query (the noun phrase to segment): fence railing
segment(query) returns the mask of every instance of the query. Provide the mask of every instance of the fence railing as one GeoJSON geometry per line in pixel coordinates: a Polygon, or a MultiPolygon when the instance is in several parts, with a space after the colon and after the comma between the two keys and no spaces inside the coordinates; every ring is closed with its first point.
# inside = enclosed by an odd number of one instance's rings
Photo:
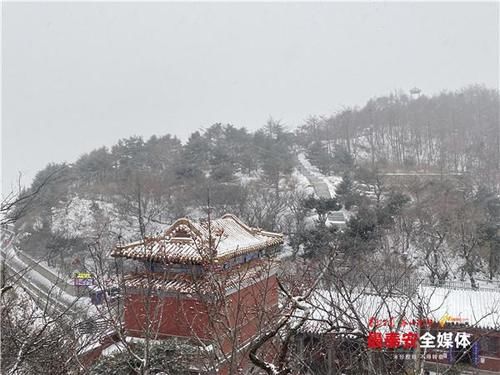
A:
{"type": "Polygon", "coordinates": [[[500,292],[500,281],[493,280],[493,281],[482,279],[476,279],[476,284],[479,285],[475,288],[472,287],[470,281],[452,280],[447,280],[441,283],[436,283],[432,284],[428,279],[422,279],[422,285],[427,286],[441,287],[445,288],[454,289],[479,290],[487,290],[500,292]]]}

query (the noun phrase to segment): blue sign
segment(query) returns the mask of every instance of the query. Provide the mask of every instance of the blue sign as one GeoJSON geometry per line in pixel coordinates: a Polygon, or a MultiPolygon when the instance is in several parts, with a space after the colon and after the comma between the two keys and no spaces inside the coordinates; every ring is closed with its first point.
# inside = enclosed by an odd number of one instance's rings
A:
{"type": "Polygon", "coordinates": [[[480,362],[479,349],[479,343],[480,342],[476,341],[472,344],[472,362],[474,366],[478,366],[480,362]]]}

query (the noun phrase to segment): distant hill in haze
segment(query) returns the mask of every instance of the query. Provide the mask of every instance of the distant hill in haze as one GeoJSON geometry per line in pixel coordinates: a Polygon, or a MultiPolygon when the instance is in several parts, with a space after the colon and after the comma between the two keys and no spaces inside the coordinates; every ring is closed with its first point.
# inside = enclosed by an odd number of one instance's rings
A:
{"type": "Polygon", "coordinates": [[[350,108],[329,117],[311,117],[293,131],[271,118],[260,130],[253,132],[227,124],[215,124],[202,132],[193,132],[185,144],[171,134],[153,136],[146,140],[138,136],[122,139],[110,148],[104,147],[90,151],[71,164],[50,164],[37,174],[29,190],[33,191],[45,184],[29,214],[24,216],[16,225],[27,233],[22,243],[27,251],[43,253],[64,248],[68,256],[84,251],[89,241],[105,232],[109,236],[130,238],[154,232],[180,216],[205,216],[208,204],[216,216],[230,211],[250,224],[272,230],[281,230],[286,220],[283,216],[296,199],[297,183],[292,176],[298,159],[296,155],[301,152],[325,175],[341,176],[360,168],[382,171],[415,171],[458,172],[470,174],[477,184],[498,192],[500,164],[499,96],[497,91],[478,86],[472,86],[457,92],[440,94],[432,97],[397,94],[371,99],[363,108],[350,108]]]}

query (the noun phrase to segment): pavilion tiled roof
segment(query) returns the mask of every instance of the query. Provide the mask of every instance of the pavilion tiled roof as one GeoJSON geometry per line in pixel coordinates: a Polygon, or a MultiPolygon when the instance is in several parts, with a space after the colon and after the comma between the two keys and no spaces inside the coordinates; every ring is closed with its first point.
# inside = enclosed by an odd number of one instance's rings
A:
{"type": "Polygon", "coordinates": [[[268,232],[258,228],[249,227],[234,215],[226,214],[220,218],[211,221],[209,226],[208,221],[198,222],[185,218],[179,219],[170,226],[161,236],[146,238],[145,240],[115,247],[111,253],[112,257],[122,257],[131,259],[144,260],[166,264],[204,264],[210,261],[219,262],[249,253],[267,249],[283,243],[283,234],[268,232]],[[210,237],[212,245],[208,246],[210,237]]]}
{"type": "Polygon", "coordinates": [[[215,288],[221,288],[225,290],[233,288],[240,288],[242,283],[246,281],[255,281],[276,272],[277,262],[272,260],[260,260],[253,262],[251,266],[247,264],[224,272],[214,272],[195,277],[183,274],[173,274],[157,272],[142,272],[126,275],[124,279],[124,284],[126,288],[137,289],[143,289],[150,288],[153,292],[157,291],[170,292],[185,294],[208,293],[213,292],[215,288]]]}
{"type": "Polygon", "coordinates": [[[152,291],[157,291],[161,290],[166,291],[171,291],[181,293],[193,293],[197,290],[197,285],[181,275],[177,275],[172,277],[168,277],[159,273],[147,273],[142,273],[130,274],[124,277],[124,284],[126,288],[142,289],[150,287],[152,291]]]}

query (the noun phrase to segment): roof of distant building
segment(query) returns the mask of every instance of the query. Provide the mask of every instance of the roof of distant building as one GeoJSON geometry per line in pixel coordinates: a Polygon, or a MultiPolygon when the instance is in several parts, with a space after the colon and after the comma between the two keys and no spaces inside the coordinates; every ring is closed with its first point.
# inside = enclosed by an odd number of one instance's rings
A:
{"type": "Polygon", "coordinates": [[[222,261],[249,253],[267,249],[283,243],[283,234],[268,232],[258,228],[249,227],[234,215],[227,214],[218,219],[198,222],[185,218],[178,219],[160,236],[147,238],[133,243],[115,247],[110,256],[151,261],[166,264],[204,264],[212,261],[216,263],[222,261]]]}
{"type": "Polygon", "coordinates": [[[327,220],[332,222],[345,223],[345,217],[343,212],[341,211],[333,211],[335,212],[330,212],[327,216],[327,220]]]}
{"type": "Polygon", "coordinates": [[[421,315],[439,323],[444,317],[449,317],[448,323],[460,322],[466,326],[489,330],[500,330],[500,290],[488,290],[460,289],[425,285],[421,285],[415,294],[405,295],[384,295],[353,291],[352,295],[347,296],[333,290],[320,290],[313,294],[310,304],[312,309],[311,318],[303,327],[303,331],[319,333],[326,332],[333,326],[341,325],[348,326],[355,323],[354,329],[361,329],[355,324],[360,322],[351,317],[358,317],[366,328],[371,317],[379,319],[401,318],[414,319],[421,315]]]}

